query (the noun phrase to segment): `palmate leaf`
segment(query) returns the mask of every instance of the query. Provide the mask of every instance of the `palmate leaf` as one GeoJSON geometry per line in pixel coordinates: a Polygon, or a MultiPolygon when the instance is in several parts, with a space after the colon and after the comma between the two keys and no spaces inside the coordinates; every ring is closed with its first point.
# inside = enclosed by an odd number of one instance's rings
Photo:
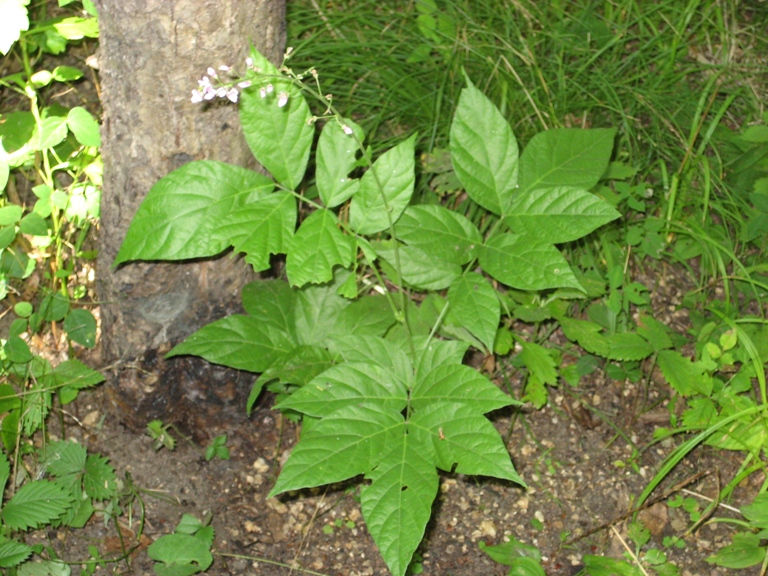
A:
{"type": "Polygon", "coordinates": [[[199,356],[213,363],[253,372],[263,372],[280,356],[294,348],[295,344],[287,334],[271,325],[249,316],[241,315],[231,315],[207,325],[192,334],[168,353],[167,357],[189,354],[199,356]]]}
{"type": "Polygon", "coordinates": [[[345,235],[339,230],[337,216],[329,210],[318,209],[308,216],[300,226],[291,243],[286,262],[286,272],[290,283],[294,286],[300,287],[308,283],[324,283],[333,279],[333,268],[338,265],[345,269],[351,265],[354,255],[354,239],[350,236],[345,235]]]}
{"type": "Polygon", "coordinates": [[[509,125],[493,103],[466,78],[467,86],[462,90],[450,132],[450,148],[452,161],[455,172],[471,199],[484,208],[498,215],[505,214],[518,182],[518,160],[519,150],[515,136],[509,125]]]}
{"type": "Polygon", "coordinates": [[[416,410],[409,426],[409,432],[418,436],[421,446],[432,451],[435,465],[445,471],[466,474],[491,476],[508,480],[523,485],[525,484],[512,465],[509,455],[498,432],[488,419],[478,414],[476,410],[460,403],[442,403],[426,405],[420,410],[416,410]]]}
{"type": "Polygon", "coordinates": [[[291,190],[295,190],[303,178],[305,172],[314,135],[314,124],[309,121],[312,115],[300,89],[287,80],[276,79],[272,82],[273,92],[263,99],[257,86],[242,91],[240,102],[240,118],[245,138],[254,156],[272,175],[280,184],[291,190]],[[277,105],[281,93],[288,93],[287,103],[281,107],[277,105]]]}
{"type": "Polygon", "coordinates": [[[398,239],[411,246],[418,248],[429,255],[458,265],[465,264],[475,256],[477,249],[482,243],[482,238],[476,226],[464,216],[438,205],[419,205],[408,207],[396,224],[395,228],[398,239]]]}
{"type": "Polygon", "coordinates": [[[341,311],[336,321],[334,333],[340,336],[360,335],[383,336],[386,332],[395,322],[395,316],[389,303],[384,296],[363,296],[353,301],[341,311]]]}
{"type": "Polygon", "coordinates": [[[511,287],[523,290],[543,290],[557,288],[572,288],[583,290],[568,264],[559,251],[550,243],[525,236],[510,234],[500,234],[487,241],[480,252],[480,262],[484,271],[497,280],[511,287]]]}
{"type": "Polygon", "coordinates": [[[595,186],[608,167],[615,137],[616,129],[569,129],[563,128],[540,132],[531,139],[520,158],[520,193],[524,194],[531,190],[564,186],[589,189],[595,186]]]}
{"type": "Polygon", "coordinates": [[[413,371],[412,363],[407,354],[393,343],[378,337],[366,335],[358,336],[351,336],[347,335],[334,338],[334,345],[336,349],[346,363],[364,363],[377,365],[383,368],[405,385],[412,379],[413,371]]]}
{"type": "Polygon", "coordinates": [[[484,344],[487,350],[492,350],[497,330],[500,320],[500,303],[495,291],[485,278],[481,275],[473,272],[468,273],[454,281],[448,292],[448,299],[453,317],[459,324],[468,330],[484,344]]]}
{"type": "MultiPolygon", "coordinates": [[[[440,340],[415,337],[414,342],[417,357],[414,362],[414,367],[417,378],[421,378],[436,368],[443,365],[450,364],[460,364],[469,347],[467,343],[454,340],[440,340]]],[[[410,354],[410,349],[404,341],[404,350],[410,354]]]]}
{"type": "Polygon", "coordinates": [[[353,403],[330,413],[307,432],[292,452],[271,492],[270,497],[289,490],[338,482],[369,471],[380,462],[387,450],[403,433],[403,419],[399,412],[376,404],[357,405],[353,403]]]}
{"type": "Polygon", "coordinates": [[[316,153],[316,182],[319,195],[326,207],[330,208],[340,205],[356,193],[360,185],[360,180],[347,177],[356,165],[356,156],[359,150],[359,145],[364,139],[364,133],[361,127],[349,119],[342,119],[343,124],[353,131],[353,135],[345,133],[340,122],[333,120],[329,121],[322,130],[318,142],[316,153]]]}
{"type": "Polygon", "coordinates": [[[359,189],[350,202],[349,224],[358,234],[371,235],[389,228],[391,223],[395,223],[406,208],[413,193],[415,178],[414,172],[415,162],[415,152],[414,148],[416,134],[381,155],[361,179],[359,189]]]}
{"type": "Polygon", "coordinates": [[[586,235],[601,226],[619,217],[619,213],[608,203],[583,189],[567,186],[559,186],[548,188],[541,188],[518,194],[512,202],[504,221],[513,231],[550,244],[558,244],[573,241],[586,235]]]}
{"type": "Polygon", "coordinates": [[[477,414],[481,415],[491,411],[511,405],[520,405],[520,403],[502,392],[485,377],[474,369],[460,364],[439,365],[422,377],[413,388],[411,399],[411,405],[417,410],[436,405],[446,405],[454,403],[459,403],[471,409],[477,414]]]}
{"type": "Polygon", "coordinates": [[[277,404],[278,409],[290,409],[318,418],[348,406],[358,405],[364,403],[386,408],[398,414],[407,404],[407,387],[395,375],[378,365],[365,363],[346,363],[332,367],[318,376],[308,384],[277,404]]]}
{"type": "MultiPolygon", "coordinates": [[[[363,473],[372,483],[361,490],[361,505],[368,528],[391,571],[397,576],[403,575],[424,533],[438,485],[436,467],[473,474],[485,474],[522,483],[510,461],[503,443],[491,423],[483,417],[484,412],[517,403],[476,371],[459,364],[445,365],[439,359],[454,357],[458,348],[420,343],[422,350],[429,350],[435,368],[412,387],[413,374],[407,375],[407,383],[401,380],[397,368],[390,370],[388,365],[397,361],[398,352],[382,339],[363,337],[365,350],[358,355],[363,358],[381,347],[391,359],[383,365],[365,362],[341,364],[329,369],[279,404],[278,408],[295,410],[320,419],[305,433],[287,461],[271,495],[343,480],[363,473]],[[403,413],[410,399],[410,411],[403,413]]],[[[350,340],[340,342],[343,353],[355,356],[350,340]]]]}
{"type": "Polygon", "coordinates": [[[219,233],[229,240],[236,252],[245,252],[245,259],[257,272],[270,268],[269,254],[280,254],[286,252],[295,229],[297,214],[296,201],[294,197],[286,192],[276,191],[252,202],[238,206],[223,217],[219,227],[219,233]]]}
{"type": "Polygon", "coordinates": [[[72,496],[64,491],[62,487],[46,480],[37,480],[23,485],[16,493],[4,506],[0,515],[5,526],[13,530],[26,530],[30,528],[35,528],[43,524],[48,523],[62,515],[73,503],[72,496]]]}
{"type": "Polygon", "coordinates": [[[222,231],[220,227],[226,216],[235,209],[265,196],[273,190],[274,184],[270,179],[253,171],[215,161],[193,161],[165,176],[153,186],[142,203],[133,219],[114,262],[114,266],[130,260],[175,260],[215,256],[230,246],[230,240],[222,231]]]}

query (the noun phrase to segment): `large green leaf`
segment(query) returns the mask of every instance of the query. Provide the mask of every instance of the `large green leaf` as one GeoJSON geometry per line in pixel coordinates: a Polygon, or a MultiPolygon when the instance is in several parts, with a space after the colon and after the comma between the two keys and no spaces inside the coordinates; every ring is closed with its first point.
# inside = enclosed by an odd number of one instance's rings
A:
{"type": "Polygon", "coordinates": [[[303,386],[328,369],[333,365],[332,358],[329,352],[324,348],[317,346],[298,346],[276,360],[262,375],[260,379],[263,383],[270,380],[276,380],[281,383],[303,386]]]}
{"type": "Polygon", "coordinates": [[[245,285],[241,294],[243,306],[248,314],[263,323],[269,324],[286,334],[290,335],[295,342],[295,325],[294,304],[298,291],[292,290],[286,281],[274,279],[252,282],[245,285]]]}
{"type": "MultiPolygon", "coordinates": [[[[423,290],[439,290],[448,288],[462,273],[461,266],[450,261],[437,258],[414,246],[400,245],[398,251],[401,274],[404,281],[414,287],[423,290]]],[[[374,247],[378,255],[385,260],[391,266],[390,278],[395,278],[394,271],[397,265],[397,261],[393,244],[388,241],[374,243],[374,247]]]]}
{"type": "Polygon", "coordinates": [[[24,484],[4,506],[1,515],[4,525],[13,530],[26,530],[48,523],[62,515],[72,504],[72,496],[64,491],[60,486],[46,480],[38,480],[24,484]]]}
{"type": "Polygon", "coordinates": [[[350,203],[349,223],[358,234],[371,235],[389,228],[390,224],[396,222],[410,201],[413,191],[415,179],[414,173],[415,157],[414,147],[416,135],[414,135],[381,155],[361,178],[360,187],[350,203]]]}
{"type": "Polygon", "coordinates": [[[413,378],[413,367],[411,361],[405,352],[392,343],[379,337],[366,335],[354,336],[349,335],[344,337],[335,337],[334,345],[344,361],[348,363],[357,362],[363,362],[380,366],[387,370],[404,384],[409,384],[413,378]]]}
{"type": "Polygon", "coordinates": [[[511,287],[523,290],[541,290],[557,288],[572,288],[583,290],[562,254],[552,244],[524,236],[509,234],[500,234],[489,240],[480,252],[480,262],[484,271],[497,280],[511,287]]]}
{"type": "Polygon", "coordinates": [[[491,476],[508,480],[525,485],[522,479],[515,470],[509,455],[499,434],[490,421],[463,403],[444,403],[426,404],[423,409],[416,411],[409,428],[412,434],[419,435],[422,447],[433,449],[435,456],[435,464],[445,471],[466,474],[491,476]]]}
{"type": "Polygon", "coordinates": [[[147,551],[148,556],[155,561],[166,563],[166,565],[155,565],[155,572],[162,576],[167,576],[183,574],[188,575],[207,570],[214,560],[210,551],[210,547],[203,539],[187,534],[165,534],[150,545],[147,551]]]}
{"type": "Polygon", "coordinates": [[[360,185],[360,180],[348,177],[356,164],[356,158],[359,148],[359,143],[363,143],[364,135],[362,128],[350,120],[343,118],[343,125],[335,120],[328,121],[320,134],[316,152],[316,183],[320,197],[326,207],[330,208],[340,205],[356,193],[360,185]],[[352,133],[345,132],[343,126],[352,133]]]}
{"type": "Polygon", "coordinates": [[[459,403],[470,408],[479,415],[511,405],[522,404],[505,394],[485,377],[470,367],[459,364],[448,364],[437,367],[418,380],[412,391],[411,402],[414,409],[419,410],[434,405],[447,405],[453,403],[459,403]]]}
{"type": "Polygon", "coordinates": [[[312,115],[306,102],[299,89],[287,80],[274,79],[271,83],[272,91],[263,98],[259,88],[255,86],[243,91],[240,100],[240,118],[246,141],[255,157],[272,175],[277,181],[288,189],[295,190],[303,178],[307,164],[314,133],[314,124],[310,122],[312,115]],[[288,94],[287,102],[282,107],[278,105],[282,94],[288,94]]]}
{"type": "Polygon", "coordinates": [[[333,367],[327,370],[277,405],[280,409],[291,409],[315,417],[320,417],[345,407],[366,404],[387,408],[395,413],[399,413],[406,405],[408,400],[406,385],[387,369],[375,364],[365,363],[345,363],[333,367]]]}
{"type": "Polygon", "coordinates": [[[361,506],[366,525],[382,556],[394,576],[404,576],[415,551],[423,537],[426,525],[431,515],[432,505],[438,489],[438,478],[433,461],[414,435],[406,434],[404,427],[388,446],[389,450],[380,460],[378,466],[365,477],[372,481],[370,485],[363,487],[360,494],[361,506]]]}
{"type": "Polygon", "coordinates": [[[469,272],[454,281],[448,292],[448,299],[453,317],[460,325],[468,330],[484,344],[487,350],[492,350],[500,320],[500,303],[495,291],[485,278],[481,275],[473,272],[469,272]]]}
{"type": "Polygon", "coordinates": [[[113,265],[132,260],[174,260],[215,256],[230,246],[230,238],[222,233],[221,226],[226,216],[236,208],[265,196],[273,189],[274,183],[263,175],[239,167],[212,161],[196,161],[185,165],[164,177],[152,187],[135,215],[113,265]]]}
{"type": "Polygon", "coordinates": [[[246,262],[252,265],[256,272],[270,268],[270,254],[286,253],[295,228],[297,215],[296,200],[292,195],[281,191],[276,191],[249,203],[238,206],[223,217],[218,233],[229,240],[236,252],[244,252],[246,262]]]}
{"type": "Polygon", "coordinates": [[[398,239],[409,245],[420,249],[431,256],[459,265],[468,263],[475,255],[478,248],[482,243],[482,238],[476,226],[464,216],[438,205],[418,205],[408,207],[398,222],[395,228],[398,239]]]}
{"type": "Polygon", "coordinates": [[[319,345],[325,345],[327,340],[335,331],[335,324],[342,309],[346,308],[351,303],[337,293],[349,276],[349,272],[345,270],[337,270],[333,282],[320,285],[308,285],[297,291],[297,296],[294,308],[295,314],[295,331],[300,344],[319,345]]]}
{"type": "MultiPolygon", "coordinates": [[[[450,341],[414,337],[414,344],[417,358],[414,360],[415,370],[416,374],[421,378],[439,366],[450,364],[460,364],[467,351],[469,344],[459,341],[450,341]]],[[[410,353],[409,349],[405,352],[410,353]]]]}
{"type": "Polygon", "coordinates": [[[472,199],[486,209],[498,215],[504,215],[518,183],[518,145],[512,129],[498,110],[467,78],[467,86],[462,90],[450,133],[450,148],[453,166],[457,176],[472,199]]]}
{"type": "Polygon", "coordinates": [[[520,193],[540,188],[550,188],[560,186],[568,186],[586,189],[593,188],[607,169],[613,147],[616,129],[569,129],[563,128],[540,132],[533,137],[526,147],[520,159],[520,193]]]}
{"type": "Polygon", "coordinates": [[[258,373],[267,369],[277,358],[294,348],[294,343],[286,333],[259,319],[243,315],[232,315],[216,321],[198,330],[172,349],[167,355],[169,357],[188,354],[199,356],[213,363],[258,373]]]}
{"type": "Polygon", "coordinates": [[[586,235],[597,228],[619,217],[619,213],[605,201],[582,189],[569,186],[558,186],[549,188],[541,188],[518,194],[513,201],[504,222],[517,233],[526,235],[551,244],[570,242],[586,235]]]}
{"type": "Polygon", "coordinates": [[[32,548],[22,543],[12,540],[6,539],[0,535],[0,568],[8,568],[16,566],[28,558],[32,552],[32,548]]]}
{"type": "Polygon", "coordinates": [[[286,263],[286,273],[291,284],[298,287],[308,283],[324,283],[333,279],[333,268],[338,265],[345,269],[351,265],[354,255],[354,239],[342,233],[338,226],[337,216],[330,210],[318,209],[308,216],[301,225],[292,240],[286,263]]]}
{"type": "Polygon", "coordinates": [[[386,407],[374,404],[356,405],[352,403],[328,415],[308,431],[293,450],[270,494],[272,496],[288,490],[317,486],[341,481],[369,471],[378,463],[390,445],[397,442],[403,430],[403,419],[399,413],[386,407]]]}
{"type": "Polygon", "coordinates": [[[395,316],[387,299],[382,296],[364,296],[355,300],[340,313],[335,326],[335,334],[339,336],[364,335],[383,336],[386,332],[395,322],[395,316]]]}

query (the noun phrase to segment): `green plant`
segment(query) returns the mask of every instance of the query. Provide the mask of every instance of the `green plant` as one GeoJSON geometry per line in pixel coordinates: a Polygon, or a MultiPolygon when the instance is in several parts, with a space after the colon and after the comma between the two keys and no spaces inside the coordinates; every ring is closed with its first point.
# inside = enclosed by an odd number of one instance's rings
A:
{"type": "Polygon", "coordinates": [[[226,445],[227,439],[227,435],[221,435],[214,438],[211,443],[206,449],[205,454],[205,458],[209,461],[216,457],[223,460],[229,460],[230,456],[230,451],[226,445]]]}
{"type": "Polygon", "coordinates": [[[188,514],[184,514],[173,534],[164,535],[155,541],[147,550],[149,557],[155,561],[154,571],[159,576],[187,576],[206,571],[211,565],[213,561],[211,550],[214,539],[214,530],[210,524],[210,516],[202,521],[188,514]]]}
{"type": "Polygon", "coordinates": [[[542,557],[540,551],[534,546],[526,544],[513,538],[501,544],[490,546],[483,541],[479,542],[479,547],[492,559],[496,562],[511,567],[508,576],[544,576],[547,574],[541,564],[542,557]]]}
{"type": "Polygon", "coordinates": [[[537,134],[520,155],[514,133],[493,104],[467,79],[451,127],[450,155],[457,177],[490,222],[484,234],[465,217],[442,206],[411,204],[414,185],[414,136],[373,158],[360,126],[336,113],[313,68],[299,75],[284,66],[280,71],[253,50],[245,77],[218,78],[212,69],[193,93],[193,102],[223,97],[239,101],[244,134],[256,158],[276,179],[214,161],[193,161],[163,178],[152,188],[136,214],[115,261],[212,257],[233,245],[257,271],[270,268],[270,254],[285,254],[286,281],[273,280],[251,283],[242,290],[246,315],[231,315],[202,328],[173,349],[168,355],[193,354],[214,362],[261,374],[248,400],[249,410],[265,384],[278,394],[277,409],[304,417],[302,438],[287,461],[271,494],[342,481],[363,473],[370,482],[361,490],[361,505],[367,526],[393,574],[403,575],[423,535],[439,481],[436,470],[493,476],[522,484],[496,431],[483,414],[520,403],[504,394],[485,377],[460,363],[470,345],[492,354],[501,316],[500,296],[479,269],[499,283],[531,292],[562,289],[561,297],[576,296],[584,291],[571,267],[554,245],[577,239],[619,215],[609,204],[588,192],[605,172],[613,148],[614,130],[553,130],[537,134]],[[315,155],[316,194],[303,187],[316,123],[303,94],[321,103],[326,112],[315,155]]]}

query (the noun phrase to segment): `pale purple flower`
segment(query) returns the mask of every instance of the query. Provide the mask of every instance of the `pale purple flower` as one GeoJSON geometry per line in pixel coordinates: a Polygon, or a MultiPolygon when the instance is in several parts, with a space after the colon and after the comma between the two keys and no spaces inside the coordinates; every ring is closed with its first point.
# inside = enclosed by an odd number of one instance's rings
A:
{"type": "Polygon", "coordinates": [[[217,97],[223,98],[227,96],[228,91],[226,87],[221,87],[217,89],[215,93],[217,97]]]}
{"type": "Polygon", "coordinates": [[[254,62],[252,58],[251,57],[247,57],[246,60],[246,66],[249,68],[253,67],[254,62]]]}
{"type": "Polygon", "coordinates": [[[268,84],[266,87],[266,90],[267,94],[271,94],[274,90],[274,86],[272,84],[268,84]]]}
{"type": "Polygon", "coordinates": [[[217,74],[214,68],[210,67],[208,67],[207,72],[208,76],[212,77],[213,78],[217,78],[217,74]]]}
{"type": "Polygon", "coordinates": [[[199,87],[203,89],[205,89],[212,86],[209,78],[207,76],[203,76],[201,80],[198,81],[199,87]]]}
{"type": "Polygon", "coordinates": [[[192,90],[192,94],[191,101],[193,103],[199,103],[203,101],[203,94],[198,90],[192,90]]]}
{"type": "Polygon", "coordinates": [[[227,93],[226,95],[228,99],[234,103],[238,102],[238,98],[239,94],[236,88],[231,88],[227,93]]]}
{"type": "Polygon", "coordinates": [[[283,107],[288,103],[289,95],[287,92],[280,92],[278,96],[278,107],[283,107]]]}
{"type": "Polygon", "coordinates": [[[259,89],[260,97],[263,99],[267,97],[267,92],[266,88],[263,87],[259,89]]]}
{"type": "Polygon", "coordinates": [[[249,80],[239,82],[237,86],[242,89],[245,89],[251,86],[252,82],[249,80]]]}
{"type": "Polygon", "coordinates": [[[219,66],[219,71],[226,72],[228,72],[232,69],[228,66],[226,65],[223,65],[219,66]]]}
{"type": "Polygon", "coordinates": [[[345,134],[347,135],[351,135],[354,133],[352,128],[346,125],[342,125],[342,129],[345,134]]]}
{"type": "Polygon", "coordinates": [[[211,100],[216,97],[216,91],[213,87],[208,87],[208,88],[204,90],[203,97],[204,100],[211,100]]]}

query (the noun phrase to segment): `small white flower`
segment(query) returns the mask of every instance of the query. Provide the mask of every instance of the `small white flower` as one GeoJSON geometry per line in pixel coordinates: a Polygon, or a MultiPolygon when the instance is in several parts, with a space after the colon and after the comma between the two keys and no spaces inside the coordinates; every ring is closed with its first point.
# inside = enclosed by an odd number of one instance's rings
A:
{"type": "Polygon", "coordinates": [[[231,88],[227,93],[227,98],[235,104],[238,100],[238,96],[239,94],[236,88],[231,88]]]}
{"type": "Polygon", "coordinates": [[[191,101],[193,103],[198,103],[203,101],[203,94],[198,90],[192,90],[192,94],[191,101]]]}
{"type": "Polygon", "coordinates": [[[259,89],[260,97],[263,99],[267,97],[267,92],[266,88],[263,87],[259,89]]]}
{"type": "Polygon", "coordinates": [[[239,82],[237,86],[242,89],[244,89],[250,87],[252,83],[250,80],[239,82]]]}
{"type": "Polygon", "coordinates": [[[204,89],[211,86],[211,84],[210,80],[207,76],[203,76],[201,80],[198,81],[199,87],[203,89],[204,89]]]}
{"type": "Polygon", "coordinates": [[[215,93],[217,97],[223,98],[227,96],[227,92],[228,92],[226,87],[221,87],[217,89],[215,93]]]}
{"type": "Polygon", "coordinates": [[[210,87],[204,91],[203,95],[203,99],[206,100],[211,100],[216,97],[216,90],[211,87],[210,87]]]}
{"type": "Polygon", "coordinates": [[[268,84],[266,88],[266,92],[269,94],[270,94],[274,91],[274,87],[272,84],[268,84]]]}
{"type": "Polygon", "coordinates": [[[348,135],[352,135],[353,133],[353,129],[350,127],[346,125],[342,125],[342,129],[345,134],[348,135]]]}
{"type": "Polygon", "coordinates": [[[217,77],[217,74],[214,68],[210,67],[208,67],[207,72],[208,76],[215,78],[217,77]]]}
{"type": "Polygon", "coordinates": [[[228,72],[232,69],[228,66],[226,65],[223,65],[219,66],[219,71],[226,72],[228,72]]]}
{"type": "Polygon", "coordinates": [[[249,68],[253,67],[253,63],[254,63],[253,59],[251,57],[247,57],[246,60],[246,66],[249,68]]]}
{"type": "Polygon", "coordinates": [[[278,107],[283,107],[288,103],[289,95],[287,92],[281,92],[278,96],[278,107]]]}

